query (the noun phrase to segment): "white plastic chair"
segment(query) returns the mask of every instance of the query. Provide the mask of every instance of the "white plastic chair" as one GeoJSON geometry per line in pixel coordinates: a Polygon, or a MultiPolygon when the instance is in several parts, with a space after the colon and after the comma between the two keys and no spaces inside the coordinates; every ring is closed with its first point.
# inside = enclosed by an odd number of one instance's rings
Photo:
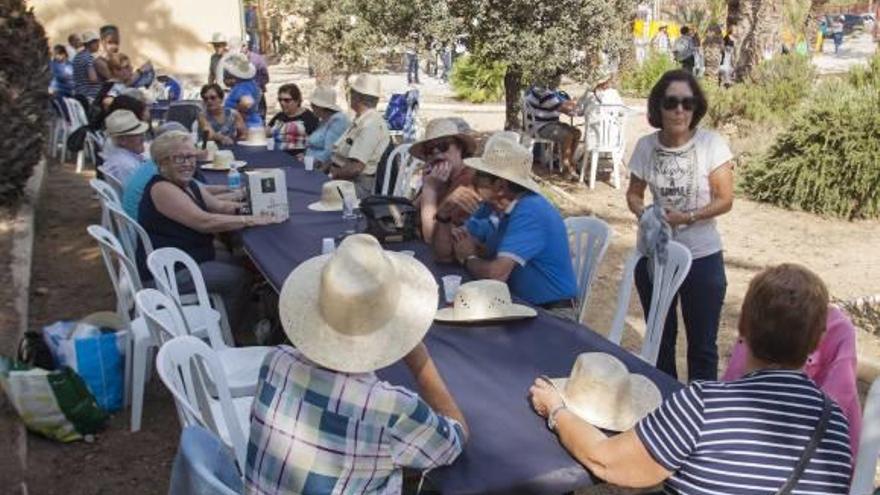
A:
{"type": "Polygon", "coordinates": [[[107,171],[103,165],[96,168],[103,174],[103,176],[105,181],[113,187],[119,197],[123,196],[123,190],[124,188],[122,182],[118,178],[107,171]]]}
{"type": "MultiPolygon", "coordinates": [[[[556,157],[555,148],[555,142],[549,139],[540,137],[538,135],[539,122],[537,121],[532,108],[527,101],[528,92],[526,92],[521,99],[522,117],[522,125],[524,134],[529,137],[529,146],[530,152],[534,153],[534,144],[548,145],[551,159],[549,169],[553,170],[553,161],[556,157]]],[[[521,140],[521,144],[527,144],[521,140]]]]}
{"type": "Polygon", "coordinates": [[[97,194],[101,203],[102,215],[101,225],[115,234],[118,234],[110,214],[109,205],[121,208],[121,203],[120,198],[116,190],[108,183],[99,179],[91,179],[89,182],[90,186],[97,194]]]}
{"type": "Polygon", "coordinates": [[[578,287],[577,308],[578,322],[582,315],[591,291],[591,286],[596,274],[597,269],[603,258],[611,241],[611,228],[607,223],[595,217],[570,217],[565,219],[565,224],[569,234],[572,259],[578,287]]]}
{"type": "MultiPolygon", "coordinates": [[[[63,100],[66,107],[70,125],[69,128],[71,132],[88,125],[88,120],[84,109],[79,101],[74,98],[65,97],[63,100]]],[[[97,151],[97,138],[90,130],[86,135],[84,142],[83,149],[77,155],[76,172],[81,173],[86,157],[93,163],[97,163],[96,157],[97,151]]]]}
{"type": "Polygon", "coordinates": [[[156,365],[161,380],[173,395],[181,427],[196,425],[209,429],[234,450],[239,467],[243,471],[246,459],[247,437],[249,430],[249,412],[254,399],[252,396],[235,398],[232,397],[221,368],[220,360],[214,351],[199,339],[187,335],[174,338],[161,346],[157,356],[156,365]],[[203,370],[215,378],[213,382],[218,398],[211,397],[203,370]]]}
{"type": "Polygon", "coordinates": [[[401,182],[401,174],[406,166],[411,160],[411,156],[409,152],[412,143],[405,143],[399,145],[389,154],[383,175],[383,180],[379,192],[380,195],[395,195],[398,186],[401,182]],[[391,184],[391,176],[396,175],[395,183],[391,184]],[[394,171],[398,172],[395,175],[394,171]]]}
{"type": "Polygon", "coordinates": [[[590,162],[590,169],[589,188],[594,189],[600,154],[611,154],[613,166],[612,175],[612,184],[615,189],[620,188],[620,172],[624,155],[625,144],[624,131],[624,118],[626,107],[622,105],[600,105],[598,122],[587,120],[584,136],[584,156],[580,174],[580,181],[583,182],[588,158],[590,162]],[[588,141],[593,125],[597,128],[597,140],[592,149],[588,149],[588,141]]]}
{"type": "Polygon", "coordinates": [[[880,455],[880,377],[873,382],[866,397],[863,416],[862,429],[850,491],[850,495],[869,495],[874,492],[874,482],[878,459],[880,455]]]}
{"type": "MultiPolygon", "coordinates": [[[[232,347],[232,335],[223,336],[218,325],[207,325],[207,337],[214,351],[218,353],[232,393],[236,396],[254,394],[260,367],[264,358],[272,348],[263,346],[232,347]]],[[[180,266],[188,272],[195,288],[197,303],[195,307],[209,313],[213,311],[209,301],[202,273],[195,261],[183,251],[175,248],[161,248],[154,251],[147,257],[147,265],[153,275],[159,289],[178,304],[181,304],[181,297],[178,287],[177,276],[180,266]]],[[[200,335],[188,329],[186,333],[198,336],[200,335]]]]}
{"type": "MultiPolygon", "coordinates": [[[[689,249],[676,241],[669,241],[667,248],[667,262],[662,266],[657,259],[653,258],[653,287],[651,301],[646,320],[646,330],[640,355],[642,359],[652,365],[656,365],[663,333],[665,321],[673,299],[688,273],[692,262],[692,256],[689,249]]],[[[625,263],[618,293],[617,308],[608,339],[619,345],[622,338],[625,320],[631,295],[636,265],[643,255],[635,249],[625,263]]]]}
{"type": "Polygon", "coordinates": [[[57,98],[52,98],[51,103],[53,111],[53,118],[51,127],[50,146],[52,156],[60,159],[63,164],[66,160],[67,154],[67,139],[71,131],[70,124],[67,119],[65,109],[62,109],[63,101],[57,98]]]}

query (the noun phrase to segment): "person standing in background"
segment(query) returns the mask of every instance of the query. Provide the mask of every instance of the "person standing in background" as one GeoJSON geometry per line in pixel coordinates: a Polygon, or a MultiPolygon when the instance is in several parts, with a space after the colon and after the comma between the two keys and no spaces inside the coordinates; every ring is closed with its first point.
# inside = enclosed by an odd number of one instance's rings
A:
{"type": "Polygon", "coordinates": [[[407,74],[407,80],[408,84],[419,84],[419,79],[418,40],[418,34],[414,32],[411,32],[405,50],[405,62],[407,74]]]}
{"type": "Polygon", "coordinates": [[[215,32],[212,36],[210,43],[212,45],[214,52],[211,56],[210,60],[208,78],[208,83],[209,85],[217,83],[222,78],[222,74],[218,74],[218,67],[222,59],[228,51],[228,45],[226,36],[219,32],[215,32]]]}
{"type": "Polygon", "coordinates": [[[49,91],[53,96],[60,97],[69,97],[73,96],[74,87],[73,70],[73,66],[68,57],[68,52],[65,46],[60,44],[53,47],[53,57],[50,63],[52,75],[49,91]]]}
{"type": "Polygon", "coordinates": [[[253,3],[249,3],[246,7],[244,11],[246,32],[248,36],[248,42],[250,50],[257,52],[260,52],[259,38],[259,21],[256,8],[253,3]]]}
{"type": "Polygon", "coordinates": [[[91,31],[83,34],[82,39],[84,47],[75,57],[73,61],[74,95],[82,98],[90,104],[101,89],[101,84],[95,69],[95,55],[99,49],[99,38],[97,34],[91,31]]]}
{"type": "Polygon", "coordinates": [[[249,62],[254,66],[256,73],[253,79],[262,92],[263,97],[259,102],[259,112],[264,121],[266,120],[267,106],[265,97],[269,80],[269,74],[267,65],[264,57],[260,54],[254,51],[250,50],[247,44],[243,44],[241,52],[246,55],[249,62]]]}
{"type": "Polygon", "coordinates": [[[68,60],[72,61],[75,56],[83,49],[83,43],[79,34],[73,33],[68,36],[68,45],[66,46],[66,50],[68,54],[68,60]]]}

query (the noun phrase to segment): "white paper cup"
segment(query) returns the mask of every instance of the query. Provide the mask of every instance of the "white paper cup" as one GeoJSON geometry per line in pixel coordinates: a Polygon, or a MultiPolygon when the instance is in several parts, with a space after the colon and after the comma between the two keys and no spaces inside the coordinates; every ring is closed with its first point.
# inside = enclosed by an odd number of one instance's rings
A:
{"type": "Polygon", "coordinates": [[[312,156],[305,156],[304,159],[304,163],[305,169],[306,171],[310,171],[314,170],[314,157],[312,156]]]}
{"type": "Polygon", "coordinates": [[[275,142],[273,137],[269,137],[271,138],[268,138],[266,146],[268,151],[273,151],[275,147],[275,142]]]}
{"type": "Polygon", "coordinates": [[[332,254],[335,250],[335,242],[334,238],[323,238],[322,243],[322,254],[332,254]]]}
{"type": "Polygon", "coordinates": [[[453,301],[456,293],[461,283],[462,277],[459,275],[447,275],[442,277],[442,281],[444,292],[446,302],[451,304],[453,301]]]}

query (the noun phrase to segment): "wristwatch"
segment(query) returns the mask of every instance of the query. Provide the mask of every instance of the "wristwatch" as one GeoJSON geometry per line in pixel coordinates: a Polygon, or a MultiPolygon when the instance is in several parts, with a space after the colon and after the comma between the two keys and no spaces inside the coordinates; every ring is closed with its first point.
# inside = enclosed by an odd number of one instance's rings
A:
{"type": "Polygon", "coordinates": [[[469,255],[463,260],[461,264],[466,268],[467,268],[467,263],[472,259],[476,259],[480,257],[474,254],[470,254],[472,255],[469,255]]]}
{"type": "Polygon", "coordinates": [[[556,417],[560,411],[566,409],[566,405],[564,403],[557,406],[550,411],[547,417],[547,427],[552,431],[556,431],[557,422],[556,417]]]}

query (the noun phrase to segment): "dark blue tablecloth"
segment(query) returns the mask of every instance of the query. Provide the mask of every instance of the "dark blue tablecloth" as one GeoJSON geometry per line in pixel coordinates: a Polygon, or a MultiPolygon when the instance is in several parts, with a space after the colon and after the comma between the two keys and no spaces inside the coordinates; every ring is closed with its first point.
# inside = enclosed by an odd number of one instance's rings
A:
{"type": "MultiPolygon", "coordinates": [[[[490,326],[451,326],[435,324],[428,333],[425,343],[470,426],[471,436],[464,453],[453,465],[435,470],[428,476],[443,493],[535,493],[558,494],[591,484],[590,474],[569,456],[538,416],[533,413],[526,399],[527,391],[537,375],[546,374],[552,377],[567,376],[577,355],[583,352],[600,351],[618,356],[632,371],[647,375],[657,384],[664,396],[678,389],[680,384],[589,329],[555,317],[539,309],[538,318],[490,326]]],[[[273,166],[285,168],[291,214],[290,219],[282,224],[249,229],[242,234],[245,246],[255,262],[276,289],[280,288],[288,274],[301,262],[320,253],[322,238],[338,236],[344,225],[339,212],[310,212],[305,205],[319,199],[320,184],[327,178],[318,172],[307,172],[286,153],[236,147],[235,155],[255,167],[273,166]]],[[[411,250],[438,278],[449,273],[464,274],[459,266],[434,263],[428,246],[417,242],[387,246],[394,250],[411,250]]],[[[402,362],[377,372],[382,379],[416,390],[412,377],[402,362]]],[[[214,173],[208,180],[224,181],[223,175],[214,173]]]]}

